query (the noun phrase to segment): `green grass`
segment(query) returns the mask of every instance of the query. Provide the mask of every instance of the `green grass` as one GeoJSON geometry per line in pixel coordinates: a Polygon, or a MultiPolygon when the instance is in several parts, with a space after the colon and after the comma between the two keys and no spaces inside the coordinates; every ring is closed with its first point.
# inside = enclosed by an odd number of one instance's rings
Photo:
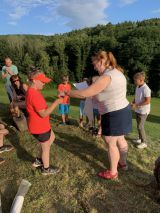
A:
{"type": "MultiPolygon", "coordinates": [[[[80,129],[77,127],[78,115],[78,100],[71,100],[70,116],[74,125],[67,126],[63,127],[58,125],[59,121],[57,111],[51,115],[51,121],[56,137],[56,141],[51,150],[51,164],[59,166],[62,170],[58,175],[47,177],[43,177],[38,169],[32,169],[31,162],[36,155],[37,144],[35,139],[26,132],[20,133],[14,129],[10,129],[10,135],[5,139],[5,143],[12,143],[15,147],[15,151],[11,153],[5,153],[0,156],[6,159],[6,163],[0,166],[0,186],[2,201],[3,213],[8,213],[20,182],[24,178],[31,182],[32,186],[25,198],[24,205],[22,213],[97,213],[120,212],[160,212],[160,205],[155,201],[154,192],[151,187],[143,186],[150,182],[150,178],[152,174],[155,159],[159,156],[160,140],[159,136],[160,112],[160,106],[158,98],[152,98],[152,110],[150,115],[146,124],[146,129],[149,145],[147,149],[143,150],[137,150],[130,141],[137,136],[135,117],[133,113],[133,132],[127,136],[129,147],[129,154],[128,158],[129,164],[129,170],[126,172],[120,172],[118,181],[108,181],[100,179],[96,176],[97,172],[107,168],[108,164],[106,147],[103,141],[95,138],[89,133],[80,129]]],[[[8,103],[3,86],[0,84],[0,97],[1,102],[0,115],[3,120],[11,125],[12,121],[8,115],[8,103]]],[[[43,92],[49,105],[54,99],[56,94],[55,90],[48,89],[43,92]]]]}

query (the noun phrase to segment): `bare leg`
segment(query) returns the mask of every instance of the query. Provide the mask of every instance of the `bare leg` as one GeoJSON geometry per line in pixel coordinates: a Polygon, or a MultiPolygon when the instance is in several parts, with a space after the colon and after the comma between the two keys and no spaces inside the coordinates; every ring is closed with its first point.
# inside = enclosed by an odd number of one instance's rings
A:
{"type": "Polygon", "coordinates": [[[120,156],[119,151],[117,144],[117,138],[118,140],[117,136],[105,136],[105,140],[108,147],[108,156],[110,163],[110,170],[112,175],[116,174],[117,172],[117,167],[120,156]]]}
{"type": "Polygon", "coordinates": [[[51,135],[49,140],[45,142],[41,143],[42,154],[41,156],[43,163],[44,168],[48,168],[49,166],[50,151],[51,144],[52,144],[55,139],[55,135],[54,135],[53,131],[51,131],[51,135]]]}
{"type": "Polygon", "coordinates": [[[6,128],[5,130],[5,126],[2,124],[0,124],[0,147],[4,146],[3,145],[4,136],[8,134],[9,132],[6,128]]]}
{"type": "Polygon", "coordinates": [[[100,137],[102,133],[101,122],[101,117],[100,115],[97,119],[98,125],[98,135],[100,135],[100,137]]]}
{"type": "Polygon", "coordinates": [[[65,115],[66,114],[62,114],[62,122],[65,123],[66,122],[65,115]]]}
{"type": "Polygon", "coordinates": [[[126,141],[124,136],[119,136],[118,139],[117,144],[118,142],[118,147],[120,154],[120,160],[119,161],[121,165],[126,165],[128,149],[128,145],[126,141]]]}

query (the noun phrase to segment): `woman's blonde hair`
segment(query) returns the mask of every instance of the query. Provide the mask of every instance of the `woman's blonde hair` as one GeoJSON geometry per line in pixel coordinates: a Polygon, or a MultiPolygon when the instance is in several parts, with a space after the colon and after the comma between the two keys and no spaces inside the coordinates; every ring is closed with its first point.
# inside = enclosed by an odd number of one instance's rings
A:
{"type": "Polygon", "coordinates": [[[92,58],[92,62],[96,62],[95,61],[99,62],[103,60],[105,61],[105,67],[108,68],[110,67],[114,69],[115,68],[122,72],[123,72],[123,69],[117,64],[117,60],[116,59],[112,53],[113,52],[100,51],[96,53],[92,58]]]}

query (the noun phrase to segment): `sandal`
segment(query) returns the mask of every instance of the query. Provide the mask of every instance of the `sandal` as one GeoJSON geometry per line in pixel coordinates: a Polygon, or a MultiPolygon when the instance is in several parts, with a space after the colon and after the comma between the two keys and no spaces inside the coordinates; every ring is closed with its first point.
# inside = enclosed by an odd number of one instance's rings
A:
{"type": "Polygon", "coordinates": [[[117,179],[118,177],[118,172],[113,175],[113,173],[112,175],[110,170],[108,170],[98,173],[98,176],[105,179],[110,180],[117,179]]]}
{"type": "Polygon", "coordinates": [[[128,169],[128,165],[126,164],[121,164],[119,161],[118,163],[117,169],[118,168],[119,169],[123,169],[121,170],[127,171],[128,169]]]}

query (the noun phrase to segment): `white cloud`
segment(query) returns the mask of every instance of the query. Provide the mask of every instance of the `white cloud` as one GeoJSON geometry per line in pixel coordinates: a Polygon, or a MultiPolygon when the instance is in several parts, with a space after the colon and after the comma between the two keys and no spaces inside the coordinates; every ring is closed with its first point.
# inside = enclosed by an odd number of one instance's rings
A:
{"type": "Polygon", "coordinates": [[[14,26],[18,25],[17,24],[17,22],[11,21],[7,23],[14,26]]]}
{"type": "Polygon", "coordinates": [[[120,0],[120,6],[123,6],[130,5],[136,2],[138,0],[120,0]]]}
{"type": "Polygon", "coordinates": [[[34,8],[41,6],[49,6],[50,4],[54,4],[54,0],[7,0],[8,5],[9,3],[10,10],[9,14],[8,14],[10,18],[11,21],[8,23],[10,24],[14,22],[15,23],[17,23],[22,17],[26,15],[34,8]]]}
{"type": "Polygon", "coordinates": [[[160,13],[160,8],[157,9],[152,11],[152,13],[160,13]]]}
{"type": "Polygon", "coordinates": [[[16,9],[15,7],[15,10],[9,14],[9,15],[11,19],[12,20],[16,22],[17,21],[22,17],[28,13],[30,11],[26,8],[24,8],[20,6],[19,5],[16,9]]]}
{"type": "Polygon", "coordinates": [[[16,25],[17,22],[22,18],[28,14],[34,8],[41,7],[39,6],[44,6],[44,8],[48,10],[48,14],[46,15],[43,14],[39,16],[34,15],[41,21],[48,23],[52,21],[62,21],[63,18],[63,22],[62,24],[68,25],[71,29],[80,28],[94,26],[98,24],[104,24],[108,21],[106,21],[107,17],[105,11],[105,9],[107,9],[109,5],[109,0],[6,0],[9,6],[9,14],[8,14],[10,19],[9,24],[16,25]]]}
{"type": "Polygon", "coordinates": [[[60,3],[58,7],[57,8],[57,13],[61,16],[63,16],[67,18],[69,20],[65,23],[72,28],[78,28],[94,26],[98,24],[105,24],[106,22],[106,17],[105,10],[109,5],[109,1],[107,0],[66,0],[60,0],[60,3]]]}

